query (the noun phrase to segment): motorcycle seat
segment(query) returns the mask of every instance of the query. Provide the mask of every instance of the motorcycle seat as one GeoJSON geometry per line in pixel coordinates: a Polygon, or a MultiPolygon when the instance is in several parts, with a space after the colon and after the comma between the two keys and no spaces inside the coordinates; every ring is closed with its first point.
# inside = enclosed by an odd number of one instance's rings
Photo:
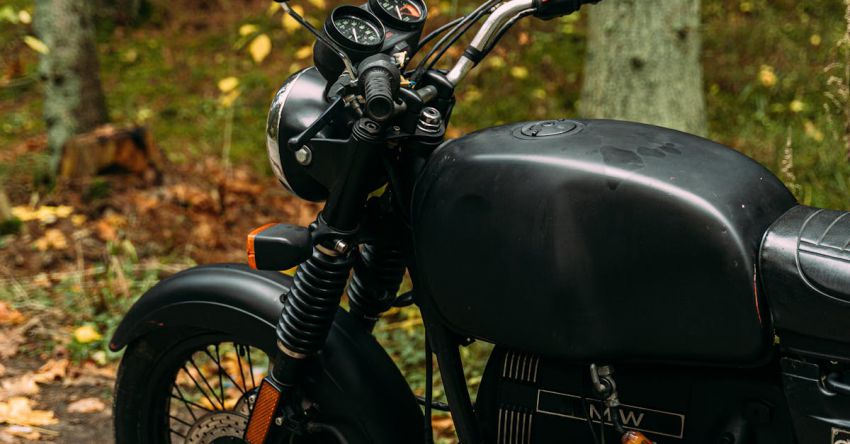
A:
{"type": "Polygon", "coordinates": [[[772,313],[774,324],[782,346],[800,353],[844,360],[850,359],[850,330],[847,326],[850,319],[850,213],[846,212],[801,206],[796,206],[787,212],[770,227],[763,240],[760,256],[762,286],[772,313]]]}

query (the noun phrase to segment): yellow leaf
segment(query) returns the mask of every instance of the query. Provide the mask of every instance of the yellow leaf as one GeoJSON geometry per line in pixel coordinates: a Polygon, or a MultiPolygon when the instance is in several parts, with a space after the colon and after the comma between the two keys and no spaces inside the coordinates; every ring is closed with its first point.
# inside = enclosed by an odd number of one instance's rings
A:
{"type": "Polygon", "coordinates": [[[809,40],[811,45],[814,46],[818,46],[820,45],[822,41],[822,37],[821,36],[817,34],[812,34],[814,35],[811,35],[809,40]]]}
{"type": "Polygon", "coordinates": [[[804,102],[796,99],[789,104],[789,108],[792,112],[797,113],[801,112],[804,110],[805,106],[804,102]]]}
{"type": "Polygon", "coordinates": [[[759,75],[759,79],[763,86],[770,88],[776,85],[777,81],[777,77],[774,71],[773,67],[766,65],[762,65],[760,69],[759,75]]]}
{"type": "Polygon", "coordinates": [[[266,12],[268,16],[273,16],[277,11],[281,9],[281,5],[279,3],[272,1],[274,2],[271,2],[266,12]]]}
{"type": "Polygon", "coordinates": [[[18,13],[18,18],[21,23],[26,24],[30,24],[32,20],[32,18],[29,12],[25,10],[20,10],[18,13]]]}
{"type": "MultiPolygon", "coordinates": [[[[301,25],[294,19],[288,14],[284,14],[282,21],[282,26],[287,33],[291,33],[298,29],[301,25]]],[[[303,16],[303,9],[299,6],[292,6],[292,10],[299,14],[303,16]]]]}
{"type": "Polygon", "coordinates": [[[804,123],[804,131],[806,136],[818,142],[822,142],[824,139],[824,135],[822,131],[817,128],[813,122],[806,120],[804,123]]]}
{"type": "Polygon", "coordinates": [[[312,47],[310,46],[304,46],[297,50],[295,54],[295,58],[298,59],[304,59],[310,57],[312,54],[312,47]]]}
{"type": "Polygon", "coordinates": [[[227,93],[232,91],[239,86],[239,80],[235,77],[231,76],[226,78],[222,79],[218,82],[218,86],[219,90],[223,93],[227,93]]]}
{"type": "Polygon", "coordinates": [[[234,90],[230,92],[223,95],[219,98],[219,105],[224,108],[228,108],[232,106],[235,101],[240,95],[240,90],[234,90]]]}
{"type": "Polygon", "coordinates": [[[309,3],[313,6],[319,9],[326,9],[326,2],[323,0],[309,0],[309,3]]]}
{"type": "Polygon", "coordinates": [[[44,55],[49,53],[49,49],[45,43],[33,36],[28,35],[23,38],[25,44],[33,50],[39,53],[44,55]]]}
{"type": "Polygon", "coordinates": [[[529,73],[527,68],[526,68],[522,66],[515,66],[510,69],[510,74],[515,78],[519,79],[523,79],[527,78],[529,73]]]}
{"type": "Polygon", "coordinates": [[[85,344],[91,343],[102,339],[102,335],[93,327],[89,325],[85,325],[75,329],[73,334],[75,339],[78,343],[85,344]]]}
{"type": "Polygon", "coordinates": [[[36,240],[33,244],[37,250],[44,252],[51,249],[61,250],[68,247],[68,243],[66,238],[60,229],[48,229],[43,236],[36,240]]]}
{"type": "Polygon", "coordinates": [[[252,24],[243,24],[239,29],[239,35],[242,36],[247,36],[254,33],[258,30],[257,26],[256,26],[252,24]]]}
{"type": "Polygon", "coordinates": [[[268,56],[271,51],[272,44],[271,40],[267,34],[260,34],[252,40],[248,49],[255,63],[260,63],[268,56]]]}

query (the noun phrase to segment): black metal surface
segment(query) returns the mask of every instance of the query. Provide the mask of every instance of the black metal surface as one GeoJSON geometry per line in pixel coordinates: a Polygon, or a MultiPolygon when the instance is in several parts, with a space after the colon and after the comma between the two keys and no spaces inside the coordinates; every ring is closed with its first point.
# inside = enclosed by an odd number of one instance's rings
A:
{"type": "Polygon", "coordinates": [[[378,245],[364,244],[356,259],[352,276],[349,283],[348,294],[352,316],[362,319],[370,331],[380,315],[392,307],[405,271],[404,257],[399,249],[386,245],[378,245]]]}
{"type": "Polygon", "coordinates": [[[795,204],[793,197],[768,170],[737,152],[713,142],[675,131],[633,123],[610,121],[578,121],[583,130],[532,138],[521,133],[527,122],[483,130],[445,144],[431,157],[416,185],[412,212],[420,280],[416,289],[434,300],[441,319],[457,333],[516,348],[562,357],[743,366],[760,365],[770,356],[769,317],[756,291],[754,279],[759,243],[768,226],[795,204]]]}
{"type": "Polygon", "coordinates": [[[850,435],[850,396],[830,389],[827,384],[821,384],[822,379],[827,379],[824,364],[799,359],[782,358],[782,373],[785,392],[792,415],[795,428],[800,444],[817,444],[822,443],[833,444],[846,442],[850,435]]]}
{"type": "Polygon", "coordinates": [[[605,424],[605,444],[620,443],[620,436],[615,431],[614,418],[627,430],[639,430],[657,444],[715,444],[719,443],[774,444],[793,444],[797,442],[783,391],[777,363],[773,362],[764,367],[746,370],[691,368],[664,366],[615,366],[614,376],[621,405],[616,412],[605,407],[594,389],[586,363],[560,363],[534,354],[497,348],[491,355],[477,396],[476,409],[487,433],[486,442],[497,444],[523,444],[561,442],[591,443],[593,434],[601,438],[603,419],[605,424]]]}
{"type": "Polygon", "coordinates": [[[802,206],[797,206],[789,211],[771,227],[765,237],[761,252],[761,278],[782,346],[797,353],[846,361],[850,361],[850,329],[847,324],[850,319],[850,217],[850,213],[802,206]]]}
{"type": "MultiPolygon", "coordinates": [[[[257,346],[267,350],[275,349],[274,326],[281,310],[280,295],[288,291],[292,284],[292,279],[279,273],[256,271],[237,263],[194,267],[162,281],[140,298],[120,324],[110,343],[110,349],[117,351],[152,329],[186,325],[222,331],[237,331],[254,338],[257,346]]],[[[323,371],[335,385],[359,401],[350,407],[363,424],[364,429],[372,432],[371,441],[389,444],[423,442],[421,411],[414,396],[401,374],[379,344],[355,321],[342,309],[336,311],[335,319],[324,348],[318,359],[323,371]]]]}

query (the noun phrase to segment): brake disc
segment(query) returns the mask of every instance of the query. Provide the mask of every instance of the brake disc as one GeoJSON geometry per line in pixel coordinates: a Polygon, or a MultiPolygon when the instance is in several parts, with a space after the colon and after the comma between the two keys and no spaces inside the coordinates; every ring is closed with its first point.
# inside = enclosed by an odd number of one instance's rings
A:
{"type": "Polygon", "coordinates": [[[185,443],[190,444],[213,444],[244,443],[243,436],[248,424],[248,417],[238,413],[226,411],[220,412],[212,412],[198,419],[186,435],[185,443]]]}

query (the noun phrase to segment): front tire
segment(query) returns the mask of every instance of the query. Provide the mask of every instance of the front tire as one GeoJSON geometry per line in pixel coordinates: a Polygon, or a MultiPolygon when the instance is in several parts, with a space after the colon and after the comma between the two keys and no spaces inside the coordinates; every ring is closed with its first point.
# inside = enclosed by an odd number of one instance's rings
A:
{"type": "MultiPolygon", "coordinates": [[[[269,357],[275,351],[249,337],[185,326],[155,330],[128,345],[118,371],[114,401],[114,423],[117,444],[178,443],[183,444],[240,443],[256,389],[268,370],[269,357]]],[[[333,435],[341,434],[348,443],[366,443],[368,434],[357,421],[355,410],[356,400],[351,400],[319,370],[305,385],[306,397],[320,406],[321,422],[332,427],[332,432],[301,436],[286,436],[282,442],[307,443],[335,443],[341,441],[333,435]]]]}

